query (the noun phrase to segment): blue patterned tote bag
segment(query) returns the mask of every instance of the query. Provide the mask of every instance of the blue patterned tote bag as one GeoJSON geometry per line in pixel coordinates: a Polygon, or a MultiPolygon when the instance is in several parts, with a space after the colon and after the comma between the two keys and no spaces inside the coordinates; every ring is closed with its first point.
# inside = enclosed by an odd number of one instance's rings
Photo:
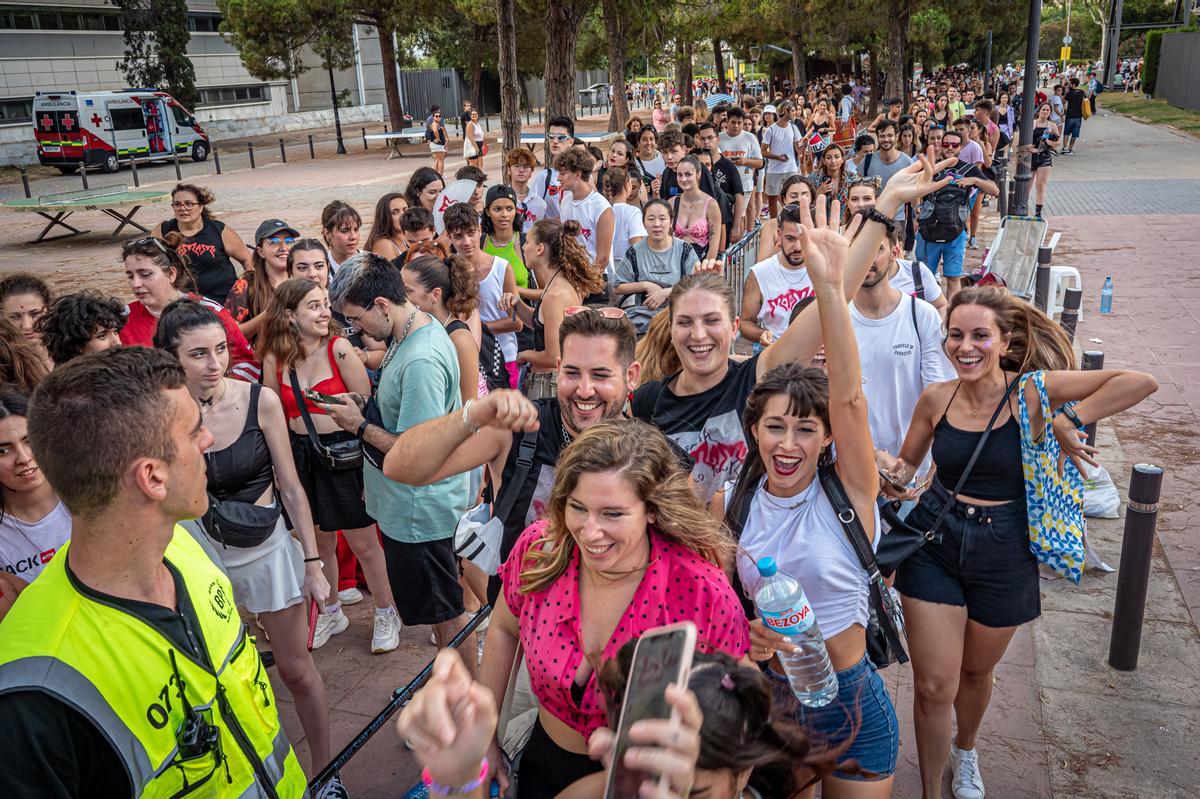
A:
{"type": "Polygon", "coordinates": [[[1083,477],[1070,459],[1065,463],[1063,476],[1058,473],[1059,444],[1053,433],[1049,401],[1044,382],[1044,371],[1035,371],[1022,376],[1019,393],[1019,419],[1031,550],[1037,559],[1076,584],[1080,582],[1085,560],[1083,501],[1083,477]],[[1026,388],[1031,383],[1036,392],[1043,419],[1039,429],[1033,430],[1026,388]]]}

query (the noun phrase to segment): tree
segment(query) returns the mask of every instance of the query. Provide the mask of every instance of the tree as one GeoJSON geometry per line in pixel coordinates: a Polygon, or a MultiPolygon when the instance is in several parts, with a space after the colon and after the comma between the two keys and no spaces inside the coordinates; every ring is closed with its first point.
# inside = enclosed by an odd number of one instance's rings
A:
{"type": "Polygon", "coordinates": [[[574,95],[576,64],[576,49],[580,27],[591,6],[591,0],[547,0],[546,7],[545,26],[548,45],[545,50],[544,76],[546,95],[546,109],[547,117],[559,115],[575,119],[575,100],[574,95]]]}
{"type": "Polygon", "coordinates": [[[618,131],[623,129],[629,117],[629,110],[625,94],[626,74],[626,62],[628,45],[627,32],[627,21],[631,16],[625,3],[620,0],[603,0],[602,5],[604,23],[608,48],[609,83],[612,89],[613,100],[608,123],[608,131],[618,131]]]}
{"type": "Polygon", "coordinates": [[[905,74],[906,62],[906,35],[912,11],[912,0],[890,0],[887,25],[887,43],[888,59],[886,81],[884,92],[887,97],[901,99],[907,108],[907,92],[910,76],[905,74]]]}
{"type": "MultiPolygon", "coordinates": [[[[503,148],[505,153],[519,146],[520,127],[519,104],[519,77],[517,69],[516,24],[515,0],[495,0],[496,7],[498,47],[498,67],[500,79],[501,99],[501,125],[503,136],[503,148]]],[[[509,180],[505,169],[504,181],[509,180]]]]}
{"type": "Polygon", "coordinates": [[[186,52],[190,37],[187,24],[187,6],[185,0],[112,0],[120,8],[125,47],[124,56],[117,66],[129,84],[136,86],[163,88],[185,106],[194,109],[199,99],[196,89],[194,67],[186,52]]]}

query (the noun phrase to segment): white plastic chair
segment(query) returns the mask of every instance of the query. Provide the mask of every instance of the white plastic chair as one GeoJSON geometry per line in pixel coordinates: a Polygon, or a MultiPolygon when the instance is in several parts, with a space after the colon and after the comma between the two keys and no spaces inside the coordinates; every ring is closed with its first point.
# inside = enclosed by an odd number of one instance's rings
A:
{"type": "MultiPolygon", "coordinates": [[[[1048,304],[1049,315],[1053,317],[1062,312],[1064,307],[1066,288],[1077,288],[1082,290],[1082,283],[1080,273],[1076,268],[1067,266],[1052,266],[1050,268],[1050,277],[1049,286],[1050,300],[1048,304]]],[[[1079,309],[1077,320],[1082,322],[1083,316],[1082,307],[1079,309]]]]}

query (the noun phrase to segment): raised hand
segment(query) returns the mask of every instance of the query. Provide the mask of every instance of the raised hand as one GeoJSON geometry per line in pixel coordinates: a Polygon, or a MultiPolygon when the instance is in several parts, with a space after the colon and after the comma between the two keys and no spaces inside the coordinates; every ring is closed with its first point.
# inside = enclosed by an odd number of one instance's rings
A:
{"type": "Polygon", "coordinates": [[[834,200],[827,214],[825,202],[816,203],[816,221],[812,219],[806,206],[801,208],[803,249],[808,274],[814,285],[842,285],[844,267],[849,240],[837,230],[837,221],[841,216],[841,202],[834,200]]]}
{"type": "Polygon", "coordinates": [[[935,162],[928,156],[920,155],[914,163],[892,176],[880,196],[878,205],[897,209],[905,203],[912,203],[929,194],[949,184],[951,176],[947,175],[939,180],[934,180],[934,175],[952,167],[958,162],[956,158],[948,158],[935,162]]]}

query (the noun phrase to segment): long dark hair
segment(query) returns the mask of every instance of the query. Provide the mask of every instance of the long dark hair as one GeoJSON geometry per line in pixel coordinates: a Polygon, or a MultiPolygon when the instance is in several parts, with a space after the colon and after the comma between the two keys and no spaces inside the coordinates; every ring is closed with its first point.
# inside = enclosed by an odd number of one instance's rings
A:
{"type": "MultiPolygon", "coordinates": [[[[0,420],[15,416],[27,419],[29,402],[28,395],[14,385],[6,383],[0,385],[0,420]]],[[[4,489],[0,485],[0,520],[3,520],[6,508],[4,489]]]]}
{"type": "MultiPolygon", "coordinates": [[[[827,433],[831,428],[829,410],[829,383],[826,371],[789,362],[771,369],[755,386],[747,398],[742,418],[743,433],[748,446],[748,451],[740,470],[726,516],[727,520],[741,518],[746,503],[750,502],[766,469],[752,428],[763,418],[768,400],[777,395],[785,395],[788,400],[787,414],[802,418],[814,416],[820,419],[827,433]]],[[[822,460],[829,454],[822,452],[822,460]]]]}
{"type": "Polygon", "coordinates": [[[456,255],[450,258],[442,258],[432,255],[421,255],[405,262],[403,269],[408,270],[426,291],[441,290],[443,303],[452,314],[464,318],[470,315],[478,305],[479,288],[471,264],[465,257],[456,255]]]}
{"type": "Polygon", "coordinates": [[[407,207],[408,201],[404,194],[397,192],[389,192],[382,196],[378,201],[375,207],[371,231],[366,243],[366,249],[372,250],[375,243],[382,239],[389,238],[395,235],[401,235],[399,228],[393,229],[390,208],[391,202],[395,199],[404,199],[407,207]]]}
{"type": "Polygon", "coordinates": [[[195,329],[210,326],[218,326],[224,333],[224,325],[215,311],[199,302],[188,298],[182,298],[168,304],[160,316],[153,338],[153,346],[170,354],[178,359],[176,351],[183,336],[195,329]]]}

